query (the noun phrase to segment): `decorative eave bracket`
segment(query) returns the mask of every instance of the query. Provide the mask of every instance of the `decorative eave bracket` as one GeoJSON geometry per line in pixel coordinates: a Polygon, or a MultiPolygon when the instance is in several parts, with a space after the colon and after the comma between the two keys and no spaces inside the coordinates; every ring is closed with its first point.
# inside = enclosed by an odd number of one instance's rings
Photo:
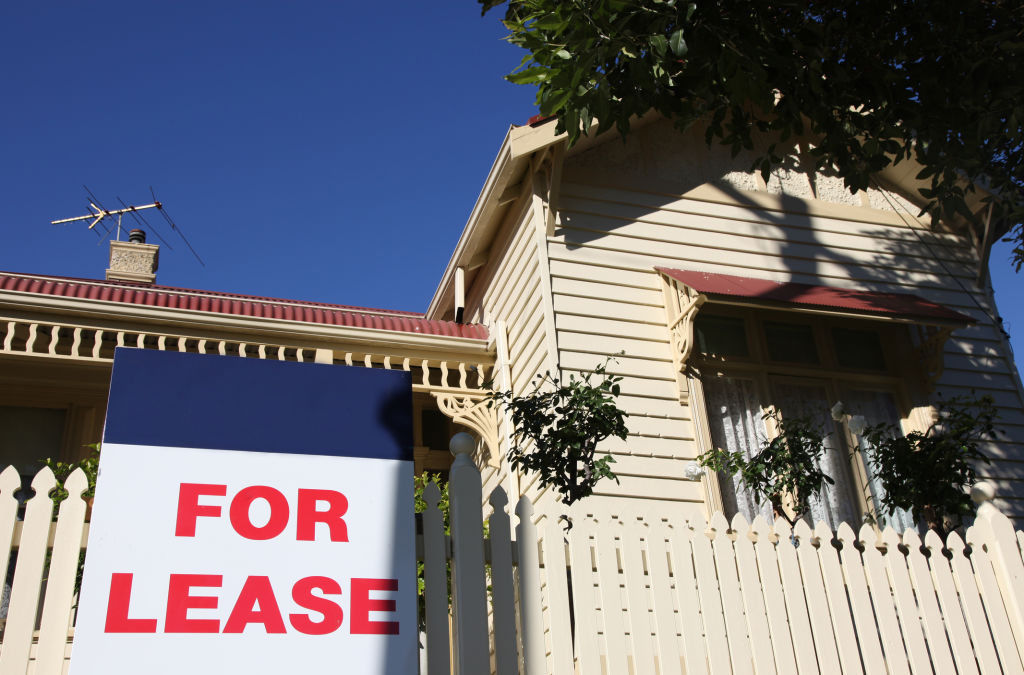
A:
{"type": "Polygon", "coordinates": [[[915,348],[921,368],[922,382],[926,391],[932,391],[944,371],[944,352],[945,344],[954,330],[952,326],[940,325],[917,324],[915,332],[915,348]]]}
{"type": "Polygon", "coordinates": [[[479,436],[488,452],[487,464],[497,467],[500,461],[499,442],[499,428],[496,410],[493,406],[489,406],[489,400],[478,394],[471,395],[442,392],[430,392],[435,399],[441,412],[457,423],[473,430],[479,436]]]}
{"type": "Polygon", "coordinates": [[[665,299],[666,315],[678,388],[680,404],[689,404],[690,393],[687,377],[687,363],[694,349],[694,321],[700,309],[708,301],[708,297],[681,283],[662,274],[663,288],[665,299]]]}

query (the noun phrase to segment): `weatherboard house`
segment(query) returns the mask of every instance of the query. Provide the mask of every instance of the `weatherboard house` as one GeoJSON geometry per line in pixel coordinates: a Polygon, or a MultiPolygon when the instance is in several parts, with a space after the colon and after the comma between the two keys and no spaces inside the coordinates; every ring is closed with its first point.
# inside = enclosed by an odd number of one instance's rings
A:
{"type": "Polygon", "coordinates": [[[830,432],[827,471],[837,482],[815,505],[815,521],[860,523],[876,512],[877,482],[855,449],[856,436],[826,413],[838,401],[870,422],[897,423],[906,432],[928,428],[940,397],[992,395],[1000,414],[998,438],[984,447],[992,462],[979,470],[995,490],[995,505],[1017,523],[1024,515],[1024,391],[997,313],[986,273],[988,249],[1000,234],[997,224],[933,223],[920,212],[915,169],[908,162],[882,172],[870,190],[852,195],[835,176],[803,170],[798,155],[764,181],[745,154],[733,159],[726,148],[707,148],[699,132],[678,133],[667,120],[643,118],[625,142],[613,134],[584,138],[570,150],[551,119],[509,129],[428,308],[420,314],[163,287],[155,283],[157,247],[139,242],[116,242],[104,281],[0,272],[0,451],[29,480],[45,456],[73,460],[100,437],[114,348],[118,346],[410,371],[412,375],[416,470],[448,471],[448,440],[456,430],[469,430],[478,441],[474,456],[486,493],[500,484],[513,504],[526,495],[538,521],[555,520],[565,508],[530,475],[511,471],[505,458],[512,434],[509,422],[485,402],[486,383],[519,393],[529,390],[538,374],[586,372],[614,356],[608,370],[622,376],[620,404],[628,413],[629,438],[606,441],[619,480],[605,482],[570,515],[647,522],[704,518],[715,512],[771,517],[731,481],[701,470],[694,459],[712,446],[741,451],[756,447],[766,435],[762,412],[773,406],[819,416],[830,432]]]}

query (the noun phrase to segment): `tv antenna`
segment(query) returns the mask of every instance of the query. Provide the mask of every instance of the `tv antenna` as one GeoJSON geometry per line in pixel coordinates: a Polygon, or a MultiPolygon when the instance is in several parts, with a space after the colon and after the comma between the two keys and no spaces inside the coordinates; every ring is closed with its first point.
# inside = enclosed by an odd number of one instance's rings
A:
{"type": "Polygon", "coordinates": [[[81,216],[51,221],[52,225],[64,224],[77,221],[92,220],[92,221],[87,229],[92,230],[106,218],[117,216],[116,235],[116,240],[121,241],[122,225],[122,216],[126,213],[135,213],[142,210],[151,208],[162,209],[162,205],[159,201],[149,204],[138,206],[127,206],[126,208],[115,210],[105,210],[90,201],[89,205],[93,212],[89,214],[81,216]]]}
{"type": "Polygon", "coordinates": [[[122,232],[122,219],[125,214],[131,215],[141,228],[143,226],[158,237],[160,241],[173,251],[173,248],[145,218],[139,211],[156,208],[171,228],[178,234],[201,265],[205,266],[204,262],[189,242],[181,230],[170,217],[162,203],[156,199],[152,186],[150,190],[153,199],[152,203],[136,206],[127,204],[118,197],[123,209],[106,209],[85,185],[84,187],[90,198],[89,205],[90,213],[85,215],[51,221],[51,225],[57,225],[88,220],[92,220],[87,229],[97,232],[100,237],[100,243],[111,233],[112,229],[103,224],[104,219],[117,217],[115,240],[121,241],[122,232]],[[98,225],[106,229],[103,235],[96,229],[98,225]]]}

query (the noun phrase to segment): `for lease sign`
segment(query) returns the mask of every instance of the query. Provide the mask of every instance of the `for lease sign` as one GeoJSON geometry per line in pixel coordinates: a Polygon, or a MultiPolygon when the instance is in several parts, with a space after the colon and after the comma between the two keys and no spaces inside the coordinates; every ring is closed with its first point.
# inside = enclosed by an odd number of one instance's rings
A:
{"type": "Polygon", "coordinates": [[[416,672],[415,574],[410,423],[411,389],[407,374],[401,372],[126,350],[116,356],[82,593],[71,660],[71,674],[112,673],[262,673],[338,671],[374,674],[416,672]]]}

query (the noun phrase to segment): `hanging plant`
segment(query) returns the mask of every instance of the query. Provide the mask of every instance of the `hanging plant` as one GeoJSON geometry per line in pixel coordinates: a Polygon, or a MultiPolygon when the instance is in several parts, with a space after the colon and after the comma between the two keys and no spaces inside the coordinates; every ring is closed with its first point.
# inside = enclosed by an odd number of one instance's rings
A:
{"type": "Polygon", "coordinates": [[[509,413],[515,430],[508,456],[512,468],[538,473],[541,486],[552,488],[559,493],[562,502],[568,506],[593,494],[595,485],[604,478],[618,480],[611,467],[615,460],[608,453],[598,457],[598,445],[607,438],[614,437],[625,440],[629,432],[624,421],[628,415],[616,405],[622,378],[606,372],[610,358],[590,372],[569,375],[568,382],[548,372],[537,377],[532,392],[518,396],[508,392],[491,392],[488,402],[509,413]]]}

